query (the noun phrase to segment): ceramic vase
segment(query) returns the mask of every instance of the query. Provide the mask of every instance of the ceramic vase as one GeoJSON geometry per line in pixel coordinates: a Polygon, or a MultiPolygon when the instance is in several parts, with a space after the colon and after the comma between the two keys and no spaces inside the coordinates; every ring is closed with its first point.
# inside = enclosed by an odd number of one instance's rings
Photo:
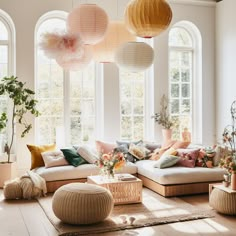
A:
{"type": "Polygon", "coordinates": [[[4,185],[4,182],[8,180],[14,179],[17,175],[17,166],[16,162],[12,162],[10,163],[0,163],[0,187],[1,189],[4,185]]]}
{"type": "Polygon", "coordinates": [[[232,173],[231,176],[231,188],[232,190],[236,190],[236,173],[232,173]]]}
{"type": "Polygon", "coordinates": [[[172,136],[172,129],[162,129],[163,140],[164,142],[170,140],[171,140],[172,136]]]}

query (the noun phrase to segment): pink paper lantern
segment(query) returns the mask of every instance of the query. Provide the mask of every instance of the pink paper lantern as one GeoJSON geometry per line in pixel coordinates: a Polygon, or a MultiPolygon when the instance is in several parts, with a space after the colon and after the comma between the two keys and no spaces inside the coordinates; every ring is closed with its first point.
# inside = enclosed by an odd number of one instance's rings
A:
{"type": "Polygon", "coordinates": [[[83,54],[79,57],[78,58],[77,54],[70,54],[70,56],[67,55],[57,58],[56,61],[62,68],[66,70],[75,71],[82,70],[88,66],[91,61],[93,57],[92,50],[90,46],[88,45],[84,45],[83,50],[83,54]]]}
{"type": "Polygon", "coordinates": [[[79,35],[86,45],[87,44],[96,44],[101,41],[104,37],[107,30],[108,24],[108,17],[106,13],[103,9],[99,7],[95,4],[81,4],[70,12],[67,18],[67,29],[69,33],[75,34],[79,34],[79,35]]]}

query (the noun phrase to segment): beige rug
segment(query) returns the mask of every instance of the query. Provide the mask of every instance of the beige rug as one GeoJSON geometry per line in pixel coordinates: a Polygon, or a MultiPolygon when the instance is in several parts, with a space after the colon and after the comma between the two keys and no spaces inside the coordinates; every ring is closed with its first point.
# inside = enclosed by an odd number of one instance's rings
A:
{"type": "Polygon", "coordinates": [[[52,210],[51,205],[52,196],[45,197],[38,200],[41,206],[49,219],[54,226],[58,231],[60,235],[66,236],[87,235],[93,235],[105,232],[109,232],[151,226],[170,223],[187,221],[206,218],[214,216],[214,212],[210,210],[206,210],[195,207],[185,202],[178,198],[165,198],[155,193],[150,190],[143,188],[143,202],[139,204],[119,205],[114,207],[112,214],[108,219],[101,223],[87,226],[75,226],[67,224],[62,223],[54,214],[52,210]],[[129,217],[135,217],[135,220],[132,226],[128,220],[128,223],[124,224],[121,219],[121,215],[126,216],[129,220],[129,217]]]}

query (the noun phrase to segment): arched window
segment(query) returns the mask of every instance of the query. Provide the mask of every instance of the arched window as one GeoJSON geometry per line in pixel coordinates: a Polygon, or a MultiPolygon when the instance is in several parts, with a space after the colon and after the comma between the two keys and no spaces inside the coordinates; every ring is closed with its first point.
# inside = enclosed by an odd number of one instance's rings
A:
{"type": "Polygon", "coordinates": [[[179,22],[173,26],[169,33],[169,88],[170,110],[170,116],[176,120],[177,126],[175,130],[173,139],[181,139],[181,133],[187,128],[192,134],[192,141],[201,143],[201,104],[199,96],[201,93],[201,38],[200,33],[196,27],[191,22],[179,22]]]}
{"type": "MultiPolygon", "coordinates": [[[[15,29],[14,24],[12,20],[9,15],[0,9],[0,78],[1,78],[15,74],[15,29]]],[[[8,103],[7,101],[7,97],[2,95],[1,97],[0,95],[0,114],[3,112],[7,112],[8,103]]],[[[4,131],[4,138],[6,142],[8,132],[4,131]]],[[[8,128],[10,128],[11,124],[9,124],[8,128]]]]}
{"type": "Polygon", "coordinates": [[[74,72],[65,71],[57,64],[55,60],[49,59],[45,56],[43,51],[38,46],[42,32],[52,32],[56,30],[61,31],[65,30],[66,26],[65,18],[67,14],[63,12],[51,12],[41,17],[36,27],[36,84],[37,98],[39,102],[39,109],[42,115],[37,119],[36,130],[36,139],[39,144],[57,142],[58,146],[75,144],[79,144],[85,142],[92,142],[95,138],[95,71],[96,73],[95,63],[91,63],[87,68],[82,71],[74,72]]]}
{"type": "MultiPolygon", "coordinates": [[[[153,69],[153,65],[145,71],[141,72],[130,72],[119,69],[120,97],[120,138],[123,140],[141,140],[139,139],[154,140],[154,123],[150,122],[150,117],[152,116],[154,107],[153,104],[154,95],[153,90],[154,86],[153,69]]],[[[152,46],[154,40],[148,39],[141,40],[147,43],[152,46]]]]}

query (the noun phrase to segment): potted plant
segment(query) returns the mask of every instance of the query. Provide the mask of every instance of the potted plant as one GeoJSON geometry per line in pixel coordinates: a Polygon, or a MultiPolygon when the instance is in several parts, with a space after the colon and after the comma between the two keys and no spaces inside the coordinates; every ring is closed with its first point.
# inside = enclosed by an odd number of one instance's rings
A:
{"type": "Polygon", "coordinates": [[[12,146],[13,146],[15,132],[15,128],[16,122],[24,127],[21,133],[21,137],[23,137],[29,132],[33,125],[27,123],[25,115],[29,112],[35,116],[35,117],[39,116],[39,112],[36,108],[37,100],[34,99],[35,92],[25,87],[26,83],[21,82],[14,76],[9,77],[5,77],[1,79],[0,86],[0,95],[5,95],[12,103],[11,111],[10,114],[3,112],[0,117],[0,132],[4,130],[7,126],[9,120],[11,125],[9,130],[8,137],[9,142],[10,143],[6,142],[4,150],[7,155],[7,161],[3,162],[0,162],[0,174],[1,172],[0,181],[0,186],[1,188],[5,180],[10,179],[14,176],[14,172],[16,172],[16,163],[10,160],[12,146]]]}
{"type": "Polygon", "coordinates": [[[161,108],[159,113],[155,113],[155,114],[153,117],[158,124],[162,126],[162,132],[164,140],[164,141],[169,140],[171,139],[172,133],[172,128],[173,128],[175,124],[174,120],[170,117],[169,113],[169,109],[168,107],[169,103],[168,99],[164,94],[161,98],[160,107],[161,108]]]}

